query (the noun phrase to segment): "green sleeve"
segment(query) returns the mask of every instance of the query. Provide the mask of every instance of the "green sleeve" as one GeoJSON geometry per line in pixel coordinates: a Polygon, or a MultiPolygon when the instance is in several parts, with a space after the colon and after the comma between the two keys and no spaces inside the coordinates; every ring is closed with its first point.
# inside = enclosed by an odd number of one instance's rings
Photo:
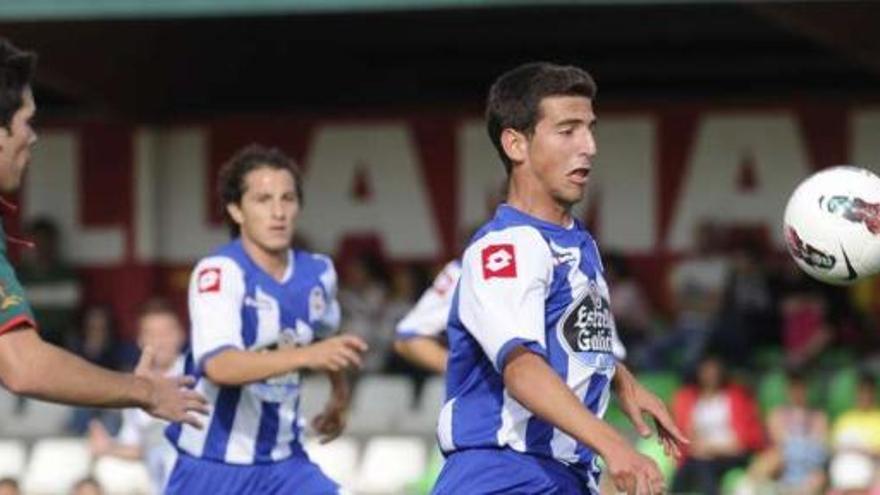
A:
{"type": "Polygon", "coordinates": [[[36,328],[35,320],[31,309],[25,298],[24,291],[16,276],[14,269],[4,254],[0,254],[0,335],[21,325],[27,325],[36,328]]]}

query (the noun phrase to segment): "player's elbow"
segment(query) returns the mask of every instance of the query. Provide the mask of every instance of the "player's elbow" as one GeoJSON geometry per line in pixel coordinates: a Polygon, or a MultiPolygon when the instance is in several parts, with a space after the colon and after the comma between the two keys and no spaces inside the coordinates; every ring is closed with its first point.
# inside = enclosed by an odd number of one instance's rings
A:
{"type": "Polygon", "coordinates": [[[393,347],[395,352],[399,355],[406,357],[410,349],[409,340],[398,339],[394,341],[393,347]]]}
{"type": "Polygon", "coordinates": [[[233,373],[231,373],[222,366],[213,361],[209,361],[204,368],[205,375],[209,380],[217,385],[222,386],[230,387],[242,385],[236,378],[233,373]]]}
{"type": "Polygon", "coordinates": [[[9,391],[16,395],[25,396],[31,396],[36,395],[39,391],[37,388],[39,383],[25,367],[12,365],[11,367],[5,367],[1,378],[4,385],[9,391]]]}
{"type": "Polygon", "coordinates": [[[523,390],[527,390],[531,385],[530,384],[536,373],[536,369],[541,363],[542,358],[523,347],[517,347],[509,353],[503,365],[503,369],[502,374],[504,383],[510,394],[516,398],[523,390]]]}
{"type": "Polygon", "coordinates": [[[41,382],[37,378],[33,365],[38,360],[31,351],[34,346],[21,334],[16,333],[3,336],[0,340],[0,380],[5,388],[17,395],[35,395],[41,382]]]}

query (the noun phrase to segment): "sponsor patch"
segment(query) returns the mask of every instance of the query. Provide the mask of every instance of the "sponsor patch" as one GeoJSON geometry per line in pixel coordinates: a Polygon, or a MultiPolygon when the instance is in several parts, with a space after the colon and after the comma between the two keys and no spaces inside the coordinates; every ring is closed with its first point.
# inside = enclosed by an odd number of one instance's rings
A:
{"type": "Polygon", "coordinates": [[[198,274],[197,282],[198,293],[219,292],[221,285],[221,273],[220,268],[212,267],[202,269],[198,274]]]}
{"type": "Polygon", "coordinates": [[[484,279],[497,278],[515,278],[517,274],[515,251],[513,244],[497,244],[485,247],[482,251],[482,259],[483,275],[484,279]]]}

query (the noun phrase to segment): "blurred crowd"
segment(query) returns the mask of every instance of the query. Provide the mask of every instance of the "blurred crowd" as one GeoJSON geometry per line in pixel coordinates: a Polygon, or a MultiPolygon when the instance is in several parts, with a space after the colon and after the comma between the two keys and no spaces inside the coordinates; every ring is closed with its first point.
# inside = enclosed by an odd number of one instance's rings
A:
{"type": "Polygon", "coordinates": [[[620,256],[610,255],[607,261],[612,307],[621,337],[630,352],[627,361],[645,377],[670,377],[663,385],[656,385],[668,401],[678,423],[693,441],[682,463],[668,464],[667,473],[672,479],[672,493],[803,494],[857,494],[880,493],[876,470],[880,456],[880,412],[876,400],[879,348],[874,280],[851,287],[836,287],[816,282],[800,272],[786,254],[774,251],[764,233],[705,222],[695,233],[695,250],[670,263],[660,293],[665,299],[650,299],[644,283],[620,256]]]}
{"type": "MultiPolygon", "coordinates": [[[[760,233],[705,222],[696,230],[694,251],[665,260],[661,269],[641,270],[640,260],[606,252],[605,265],[617,327],[628,352],[627,361],[667,401],[675,417],[693,441],[684,459],[677,463],[658,458],[666,467],[673,493],[806,494],[880,494],[876,473],[880,454],[880,415],[876,395],[879,350],[877,325],[880,302],[872,280],[846,289],[810,281],[760,233]]],[[[58,230],[49,220],[36,220],[26,228],[37,247],[23,253],[19,272],[45,338],[103,366],[123,370],[135,367],[141,346],[148,344],[162,352],[161,365],[169,370],[185,343],[185,320],[166,301],[146,301],[137,317],[135,342],[122,339],[113,309],[106,305],[84,300],[78,275],[60,256],[58,230]]],[[[340,284],[338,297],[343,311],[342,330],[362,336],[371,345],[363,374],[403,374],[421,383],[427,375],[393,353],[396,323],[410,310],[441,265],[417,263],[388,263],[370,251],[337,260],[340,284]]],[[[161,432],[149,433],[155,438],[145,439],[132,433],[132,419],[115,412],[79,409],[68,419],[68,433],[88,436],[94,454],[138,458],[129,445],[161,442],[161,432]]],[[[74,494],[101,493],[93,480],[84,480],[74,494]]],[[[1,480],[0,495],[14,494],[14,480],[1,480]]],[[[612,411],[608,419],[622,430],[626,427],[612,411]]],[[[644,442],[641,449],[653,452],[644,442]]]]}

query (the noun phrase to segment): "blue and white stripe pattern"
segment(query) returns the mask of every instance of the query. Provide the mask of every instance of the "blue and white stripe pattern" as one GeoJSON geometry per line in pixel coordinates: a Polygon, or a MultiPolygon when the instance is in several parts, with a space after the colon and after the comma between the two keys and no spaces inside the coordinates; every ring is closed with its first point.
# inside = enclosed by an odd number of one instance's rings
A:
{"type": "Polygon", "coordinates": [[[599,416],[604,414],[610,398],[609,386],[614,374],[617,360],[623,353],[610,310],[609,293],[595,241],[578,221],[566,228],[537,219],[506,205],[501,205],[493,219],[475,235],[463,256],[461,279],[453,300],[448,327],[450,351],[447,381],[447,400],[441,412],[438,427],[439,446],[447,453],[472,448],[508,448],[516,451],[557,459],[595,481],[597,477],[596,456],[586,447],[532,414],[507,393],[501,373],[509,351],[521,345],[542,356],[589,410],[599,416]]]}
{"type": "Polygon", "coordinates": [[[220,248],[212,255],[200,261],[194,270],[189,289],[189,305],[191,324],[190,372],[197,377],[196,389],[210,401],[211,411],[202,430],[179,424],[172,424],[165,433],[169,439],[180,450],[194,457],[231,464],[246,465],[274,462],[291,457],[299,440],[301,420],[298,413],[300,380],[298,372],[239,387],[223,387],[211,382],[204,374],[205,361],[225,349],[257,351],[287,346],[302,346],[336,331],[341,314],[336,299],[336,274],[331,260],[325,256],[291,249],[287,272],[280,282],[252,262],[238,239],[220,248]]]}

